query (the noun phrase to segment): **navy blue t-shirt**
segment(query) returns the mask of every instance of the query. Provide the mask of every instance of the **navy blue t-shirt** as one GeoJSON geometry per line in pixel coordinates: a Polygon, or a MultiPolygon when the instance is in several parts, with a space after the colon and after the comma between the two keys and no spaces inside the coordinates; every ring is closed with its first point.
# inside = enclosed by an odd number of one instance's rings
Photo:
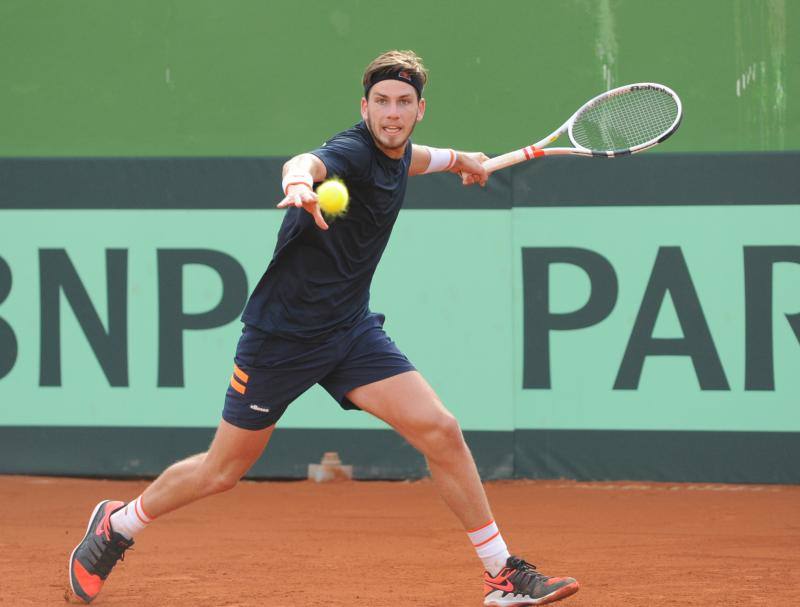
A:
{"type": "Polygon", "coordinates": [[[340,330],[346,330],[368,314],[369,290],[373,275],[387,243],[405,195],[412,149],[410,140],[402,159],[391,159],[377,148],[364,122],[336,135],[312,153],[326,165],[328,178],[337,177],[345,182],[350,194],[350,202],[346,214],[330,222],[328,231],[317,228],[312,216],[302,208],[293,207],[287,210],[279,234],[273,258],[252,294],[243,313],[242,321],[266,332],[289,338],[315,341],[325,339],[340,330]]]}

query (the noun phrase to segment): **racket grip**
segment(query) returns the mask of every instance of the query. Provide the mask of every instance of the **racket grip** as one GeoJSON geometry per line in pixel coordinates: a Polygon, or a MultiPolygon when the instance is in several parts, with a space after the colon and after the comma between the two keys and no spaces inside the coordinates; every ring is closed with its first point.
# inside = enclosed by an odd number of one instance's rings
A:
{"type": "Polygon", "coordinates": [[[483,163],[483,166],[489,174],[490,173],[525,161],[531,156],[526,156],[523,150],[517,150],[502,155],[491,158],[483,163]]]}

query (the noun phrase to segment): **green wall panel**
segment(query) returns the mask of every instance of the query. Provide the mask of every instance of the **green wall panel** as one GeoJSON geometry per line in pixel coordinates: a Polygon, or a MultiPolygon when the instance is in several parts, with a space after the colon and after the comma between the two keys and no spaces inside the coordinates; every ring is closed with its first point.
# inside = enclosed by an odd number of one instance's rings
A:
{"type": "Polygon", "coordinates": [[[800,150],[800,4],[792,0],[674,0],[666,3],[635,0],[513,0],[486,12],[485,3],[411,0],[403,3],[311,0],[300,6],[250,0],[144,0],[139,2],[4,0],[0,12],[0,156],[237,156],[288,155],[306,150],[358,120],[361,71],[374,55],[389,48],[413,48],[424,57],[431,72],[428,114],[418,130],[417,139],[433,144],[500,152],[536,141],[561,123],[583,101],[609,87],[633,81],[660,81],[677,89],[685,102],[686,118],[679,134],[661,147],[666,151],[800,150]]]}
{"type": "MultiPolygon", "coordinates": [[[[237,317],[219,328],[184,332],[184,387],[158,387],[159,341],[159,286],[157,256],[158,249],[210,249],[232,255],[246,270],[249,285],[255,285],[270,258],[283,213],[277,211],[3,211],[1,256],[12,272],[12,289],[0,308],[0,315],[14,330],[20,351],[14,368],[0,382],[0,425],[214,426],[218,423],[241,323],[237,317]],[[39,386],[42,366],[40,318],[53,310],[41,312],[40,249],[65,249],[104,325],[108,328],[106,249],[127,249],[129,387],[112,387],[65,297],[61,295],[61,387],[39,386]]],[[[510,215],[502,210],[455,214],[447,211],[407,211],[399,220],[394,236],[375,277],[371,308],[387,315],[386,330],[420,369],[467,429],[513,430],[513,407],[511,332],[511,269],[508,263],[510,215]]],[[[315,388],[289,409],[281,427],[378,428],[383,424],[362,413],[344,413],[323,389],[315,388]]],[[[183,308],[186,313],[200,313],[214,308],[223,293],[219,273],[203,265],[187,265],[183,272],[183,308]]]]}
{"type": "MultiPolygon", "coordinates": [[[[777,263],[772,278],[773,390],[744,389],[746,361],[744,247],[792,246],[800,253],[795,226],[800,225],[800,206],[756,206],[724,207],[514,209],[510,211],[404,211],[374,282],[372,308],[387,313],[387,330],[433,384],[467,430],[511,430],[515,428],[799,431],[800,349],[787,317],[800,313],[800,263],[777,263]],[[524,285],[523,250],[570,246],[590,251],[609,261],[620,287],[611,312],[586,328],[549,332],[551,386],[526,386],[523,367],[530,351],[548,347],[527,337],[525,307],[542,285],[524,285]],[[691,356],[645,356],[637,390],[613,389],[659,251],[665,248],[680,251],[710,334],[709,349],[718,356],[728,389],[701,389],[691,356]]],[[[235,316],[221,327],[183,333],[184,387],[158,387],[159,343],[159,295],[158,250],[207,248],[229,254],[243,266],[251,286],[257,281],[271,253],[281,214],[276,211],[74,211],[4,211],[2,257],[12,272],[12,288],[0,311],[17,336],[20,356],[11,372],[0,381],[0,424],[205,426],[216,425],[240,325],[235,316]],[[39,386],[43,366],[40,321],[54,310],[41,305],[43,249],[64,249],[106,328],[108,321],[105,249],[127,249],[129,387],[112,387],[65,297],[61,296],[61,387],[39,386]]],[[[290,409],[282,425],[289,427],[354,428],[382,427],[366,415],[342,413],[322,390],[316,389],[290,409]]],[[[555,263],[549,271],[549,312],[566,313],[579,309],[592,295],[587,272],[570,263],[555,263]]],[[[209,267],[188,264],[183,271],[183,311],[194,314],[213,309],[223,294],[221,276],[209,267]]],[[[686,338],[671,291],[657,306],[652,338],[686,338]]]]}
{"type": "MultiPolygon", "coordinates": [[[[523,389],[524,333],[515,330],[516,428],[545,429],[800,431],[800,409],[797,397],[800,392],[800,334],[796,335],[785,316],[800,314],[800,206],[760,206],[730,207],[672,207],[513,209],[516,322],[520,328],[525,321],[523,309],[525,287],[536,294],[542,285],[523,285],[522,248],[575,247],[592,251],[609,261],[620,287],[611,312],[586,328],[550,331],[550,388],[523,389]],[[703,353],[716,352],[729,389],[702,389],[691,356],[646,355],[637,389],[615,389],[615,382],[660,249],[679,250],[711,336],[703,353]],[[794,246],[796,262],[775,264],[771,287],[774,390],[745,389],[746,349],[757,347],[746,339],[746,298],[753,304],[766,293],[745,288],[745,247],[794,246]]],[[[570,263],[555,263],[550,268],[549,311],[568,314],[581,308],[590,297],[590,284],[586,271],[570,263]]],[[[686,339],[678,314],[688,315],[688,306],[679,298],[679,310],[671,293],[658,298],[652,338],[686,339]]],[[[676,267],[663,266],[667,278],[676,279],[676,267]]],[[[546,348],[543,343],[529,344],[532,349],[546,348]]]]}

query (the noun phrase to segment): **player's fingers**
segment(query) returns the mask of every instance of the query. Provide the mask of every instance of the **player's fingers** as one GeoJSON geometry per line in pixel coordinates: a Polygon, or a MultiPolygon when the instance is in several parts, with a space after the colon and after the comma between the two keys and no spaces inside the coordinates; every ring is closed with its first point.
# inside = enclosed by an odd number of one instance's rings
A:
{"type": "Polygon", "coordinates": [[[282,209],[286,208],[289,206],[293,205],[293,203],[292,196],[287,196],[279,202],[276,206],[278,207],[276,208],[282,209]]]}
{"type": "Polygon", "coordinates": [[[484,176],[477,174],[471,174],[469,177],[469,181],[464,185],[469,185],[478,184],[482,187],[486,186],[488,176],[484,176]]]}
{"type": "Polygon", "coordinates": [[[323,217],[318,204],[315,204],[313,210],[310,211],[314,219],[316,224],[320,229],[327,230],[329,226],[325,221],[323,217]]]}
{"type": "Polygon", "coordinates": [[[317,204],[318,200],[316,194],[311,191],[302,191],[301,193],[297,194],[300,204],[310,210],[310,207],[317,204]]]}

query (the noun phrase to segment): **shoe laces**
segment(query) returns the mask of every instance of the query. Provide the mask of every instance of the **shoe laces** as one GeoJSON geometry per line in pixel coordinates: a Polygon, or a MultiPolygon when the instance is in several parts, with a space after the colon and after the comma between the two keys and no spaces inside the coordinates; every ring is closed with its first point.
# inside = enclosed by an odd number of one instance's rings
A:
{"type": "Polygon", "coordinates": [[[535,565],[527,562],[517,557],[511,556],[507,562],[507,566],[515,571],[512,575],[519,585],[527,587],[535,583],[539,579],[547,579],[547,577],[536,569],[535,565]]]}
{"type": "Polygon", "coordinates": [[[103,547],[94,565],[94,569],[98,572],[104,580],[119,560],[124,560],[124,554],[126,550],[131,549],[133,542],[125,539],[115,533],[110,540],[104,540],[103,547]]]}

